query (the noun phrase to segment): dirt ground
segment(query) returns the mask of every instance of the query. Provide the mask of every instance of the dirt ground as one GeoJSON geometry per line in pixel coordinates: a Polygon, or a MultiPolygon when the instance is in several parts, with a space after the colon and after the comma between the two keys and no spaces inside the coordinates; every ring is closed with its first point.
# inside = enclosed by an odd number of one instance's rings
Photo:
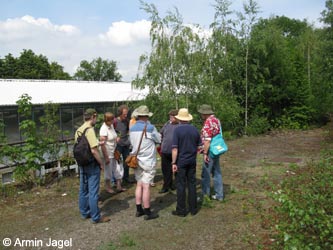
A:
{"type": "MultiPolygon", "coordinates": [[[[188,249],[197,250],[206,249],[219,250],[269,249],[269,244],[274,240],[269,237],[270,229],[265,219],[271,208],[271,202],[268,196],[270,185],[278,183],[284,176],[288,175],[290,167],[294,165],[303,165],[310,161],[319,159],[320,151],[324,148],[333,145],[325,143],[328,132],[323,128],[305,131],[277,132],[255,137],[246,137],[234,140],[228,141],[229,152],[221,157],[222,171],[226,198],[224,202],[212,202],[213,207],[206,207],[200,206],[199,214],[182,218],[171,215],[171,211],[175,209],[176,193],[158,194],[163,182],[159,165],[156,180],[156,187],[152,187],[152,209],[159,213],[159,218],[151,221],[144,221],[142,217],[136,219],[135,214],[134,185],[128,187],[128,191],[114,195],[109,195],[102,191],[101,196],[102,201],[101,211],[111,217],[111,222],[93,225],[89,220],[81,220],[78,209],[78,189],[79,181],[76,176],[67,177],[57,181],[50,186],[35,188],[30,191],[19,192],[9,187],[2,187],[2,196],[0,202],[0,249],[50,249],[113,250],[117,249],[154,250],[188,249]],[[11,246],[5,247],[10,239],[11,246]]],[[[202,159],[199,155],[197,169],[198,193],[200,193],[200,176],[202,159]]]]}

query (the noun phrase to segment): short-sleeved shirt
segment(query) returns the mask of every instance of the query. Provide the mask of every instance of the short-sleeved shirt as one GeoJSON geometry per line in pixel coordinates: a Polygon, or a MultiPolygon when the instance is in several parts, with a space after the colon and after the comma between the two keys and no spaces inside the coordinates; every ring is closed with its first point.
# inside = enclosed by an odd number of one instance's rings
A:
{"type": "Polygon", "coordinates": [[[154,168],[156,164],[156,149],[155,144],[161,142],[161,135],[157,130],[155,126],[148,122],[146,123],[143,121],[139,120],[130,128],[130,140],[133,147],[131,154],[135,154],[139,146],[143,130],[146,124],[146,133],[143,137],[139,151],[138,156],[139,166],[145,170],[148,170],[154,168]]]}
{"type": "Polygon", "coordinates": [[[126,120],[124,121],[117,118],[116,127],[115,129],[117,133],[120,138],[119,142],[118,143],[119,146],[130,146],[129,135],[129,122],[126,120]]]}
{"type": "Polygon", "coordinates": [[[220,123],[218,119],[213,115],[210,115],[205,121],[203,127],[201,131],[201,135],[202,141],[206,140],[210,140],[209,141],[216,135],[220,133],[220,123]]]}
{"type": "Polygon", "coordinates": [[[190,124],[186,123],[184,124],[179,124],[175,130],[174,131],[173,137],[172,148],[176,148],[178,149],[178,153],[176,162],[178,167],[183,167],[187,165],[191,165],[196,164],[197,148],[202,145],[199,132],[198,132],[197,128],[190,124]]]}
{"type": "Polygon", "coordinates": [[[88,141],[91,148],[94,148],[98,146],[98,139],[97,139],[95,131],[93,127],[91,126],[90,121],[86,121],[82,126],[78,128],[75,134],[75,141],[77,141],[78,133],[79,132],[83,133],[86,128],[89,128],[86,131],[85,135],[88,141]]]}
{"type": "Polygon", "coordinates": [[[171,154],[172,149],[172,145],[173,135],[174,131],[179,124],[177,123],[171,123],[169,120],[162,128],[160,131],[161,135],[162,135],[161,152],[165,154],[171,154]]]}
{"type": "Polygon", "coordinates": [[[101,136],[107,137],[106,142],[106,149],[110,158],[114,158],[114,153],[116,146],[116,140],[117,136],[116,132],[113,127],[113,125],[109,126],[104,123],[106,122],[104,122],[101,127],[99,133],[101,137],[103,137],[101,136]]]}

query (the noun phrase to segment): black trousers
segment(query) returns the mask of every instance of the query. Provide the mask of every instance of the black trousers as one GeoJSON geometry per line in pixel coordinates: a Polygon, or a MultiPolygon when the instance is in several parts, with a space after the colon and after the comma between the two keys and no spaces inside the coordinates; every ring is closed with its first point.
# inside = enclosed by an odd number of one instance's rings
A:
{"type": "Polygon", "coordinates": [[[188,190],[188,197],[187,201],[188,209],[191,213],[195,213],[197,209],[197,204],[196,181],[196,165],[188,165],[183,167],[183,166],[179,167],[176,175],[177,189],[177,205],[176,210],[180,213],[185,214],[187,213],[186,204],[186,186],[188,190]]]}
{"type": "Polygon", "coordinates": [[[123,178],[122,178],[124,181],[128,181],[129,179],[129,168],[127,164],[125,162],[126,157],[129,155],[130,151],[130,150],[129,146],[123,146],[117,145],[117,150],[121,153],[123,160],[123,165],[124,171],[123,178]]]}
{"type": "Polygon", "coordinates": [[[161,165],[163,177],[163,189],[168,189],[172,188],[173,182],[172,162],[172,155],[171,153],[169,154],[162,153],[161,158],[161,165]]]}

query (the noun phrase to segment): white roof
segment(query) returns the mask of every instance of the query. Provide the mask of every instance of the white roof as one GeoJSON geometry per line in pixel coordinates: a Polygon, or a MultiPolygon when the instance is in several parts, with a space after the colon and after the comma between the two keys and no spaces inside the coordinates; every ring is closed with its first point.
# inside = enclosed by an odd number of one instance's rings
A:
{"type": "Polygon", "coordinates": [[[134,89],[130,82],[107,82],[85,81],[46,80],[32,80],[10,79],[0,79],[0,106],[5,105],[17,105],[16,102],[23,94],[27,94],[32,98],[31,100],[32,104],[43,104],[48,102],[57,103],[83,103],[106,102],[115,102],[131,100],[143,100],[148,93],[147,89],[142,90],[134,89]]]}

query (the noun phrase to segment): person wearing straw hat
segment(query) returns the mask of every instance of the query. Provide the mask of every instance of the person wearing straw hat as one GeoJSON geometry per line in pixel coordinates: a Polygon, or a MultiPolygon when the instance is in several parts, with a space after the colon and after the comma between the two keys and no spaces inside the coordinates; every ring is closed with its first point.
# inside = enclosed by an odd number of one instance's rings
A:
{"type": "Polygon", "coordinates": [[[204,122],[201,132],[201,136],[203,143],[203,148],[204,160],[202,170],[202,194],[204,199],[210,199],[210,174],[213,176],[213,182],[215,194],[211,196],[212,199],[216,200],[223,201],[224,197],[222,176],[221,169],[219,161],[219,156],[213,158],[209,155],[209,151],[210,143],[213,137],[220,133],[220,121],[216,118],[212,109],[210,105],[204,104],[198,108],[198,112],[200,113],[201,117],[204,122]]]}
{"type": "Polygon", "coordinates": [[[148,119],[154,114],[149,111],[147,106],[143,105],[136,109],[137,117],[137,121],[130,129],[130,141],[132,145],[132,150],[131,154],[137,154],[138,164],[140,166],[135,169],[135,176],[137,183],[135,192],[136,212],[136,217],[140,217],[144,215],[144,220],[149,220],[157,218],[159,215],[151,211],[150,204],[150,187],[156,173],[156,165],[157,161],[156,156],[156,144],[161,142],[161,136],[154,125],[151,124],[148,119]],[[142,137],[142,141],[140,145],[140,142],[142,137]]]}
{"type": "Polygon", "coordinates": [[[196,176],[196,167],[197,149],[202,145],[200,135],[198,131],[190,122],[193,118],[186,108],[181,108],[175,118],[179,120],[180,123],[174,131],[172,146],[172,169],[176,176],[177,201],[176,210],[172,211],[172,214],[176,216],[185,217],[189,211],[194,216],[197,212],[196,176]],[[188,211],[186,207],[186,186],[188,190],[188,211]]]}

